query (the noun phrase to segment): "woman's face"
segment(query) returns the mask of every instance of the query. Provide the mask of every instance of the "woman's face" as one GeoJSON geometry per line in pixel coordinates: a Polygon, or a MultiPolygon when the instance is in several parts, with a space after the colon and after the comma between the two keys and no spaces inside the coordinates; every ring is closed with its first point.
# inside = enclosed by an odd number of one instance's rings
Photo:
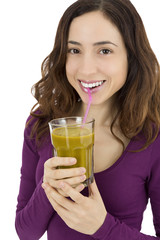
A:
{"type": "Polygon", "coordinates": [[[74,19],[70,25],[68,41],[68,49],[66,67],[66,74],[69,82],[78,93],[83,102],[86,103],[88,102],[87,88],[91,88],[90,89],[92,96],[92,104],[99,104],[103,103],[112,98],[112,97],[124,84],[126,80],[128,69],[127,52],[121,35],[119,31],[114,24],[111,23],[108,19],[104,17],[102,13],[98,11],[87,13],[74,19]]]}

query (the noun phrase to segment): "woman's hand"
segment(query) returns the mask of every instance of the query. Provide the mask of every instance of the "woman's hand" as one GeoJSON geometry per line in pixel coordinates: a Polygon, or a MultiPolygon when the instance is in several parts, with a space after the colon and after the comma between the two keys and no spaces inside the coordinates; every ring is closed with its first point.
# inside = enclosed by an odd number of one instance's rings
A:
{"type": "Polygon", "coordinates": [[[47,183],[52,187],[56,189],[60,193],[64,196],[67,196],[60,187],[60,182],[63,180],[70,185],[76,189],[76,191],[80,192],[81,191],[84,189],[84,185],[82,184],[85,180],[86,179],[85,172],[86,172],[85,168],[74,168],[57,169],[58,166],[71,166],[75,164],[76,163],[76,159],[75,158],[59,157],[53,157],[46,161],[44,165],[44,170],[43,183],[47,183]]]}
{"type": "Polygon", "coordinates": [[[100,228],[104,221],[107,213],[102,199],[96,184],[95,181],[89,186],[90,196],[88,197],[83,196],[83,195],[70,186],[70,185],[63,181],[61,181],[60,185],[62,190],[69,196],[72,200],[66,198],[60,194],[53,188],[47,184],[42,184],[42,185],[49,200],[54,209],[69,227],[75,230],[85,234],[91,235],[93,234],[100,228]]]}

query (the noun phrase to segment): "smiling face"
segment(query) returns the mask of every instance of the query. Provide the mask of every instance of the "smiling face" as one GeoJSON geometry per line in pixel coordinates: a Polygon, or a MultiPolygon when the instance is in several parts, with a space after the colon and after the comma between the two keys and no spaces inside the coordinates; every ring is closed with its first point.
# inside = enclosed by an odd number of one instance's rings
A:
{"type": "Polygon", "coordinates": [[[122,37],[119,31],[114,24],[111,23],[108,19],[104,17],[102,13],[98,11],[94,12],[87,13],[74,19],[70,25],[68,41],[68,49],[66,67],[66,74],[69,82],[78,93],[84,103],[88,102],[87,88],[91,88],[90,89],[92,96],[92,104],[100,104],[112,99],[117,91],[123,86],[126,80],[128,68],[127,53],[122,37]]]}

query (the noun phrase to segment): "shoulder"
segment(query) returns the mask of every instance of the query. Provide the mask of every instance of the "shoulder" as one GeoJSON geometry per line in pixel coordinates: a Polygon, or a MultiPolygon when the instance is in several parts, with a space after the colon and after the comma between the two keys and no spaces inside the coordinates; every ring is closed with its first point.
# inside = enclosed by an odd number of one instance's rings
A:
{"type": "MultiPolygon", "coordinates": [[[[38,119],[37,119],[31,115],[29,115],[27,119],[25,124],[24,135],[25,138],[30,138],[32,131],[33,128],[38,119]]],[[[35,136],[34,137],[35,139],[35,136]]]]}
{"type": "Polygon", "coordinates": [[[160,158],[160,130],[159,132],[156,139],[155,140],[151,145],[152,147],[152,154],[154,155],[158,154],[159,160],[160,158]]]}
{"type": "Polygon", "coordinates": [[[29,140],[29,141],[33,142],[37,149],[43,146],[44,142],[48,142],[49,130],[48,123],[48,119],[44,117],[44,116],[40,110],[39,109],[35,111],[34,110],[33,114],[30,114],[27,119],[26,122],[24,133],[24,138],[29,140]],[[44,131],[45,130],[44,127],[47,128],[48,126],[48,130],[44,131]],[[42,126],[45,125],[47,126],[42,126]]]}
{"type": "Polygon", "coordinates": [[[154,172],[154,175],[157,171],[157,169],[159,173],[160,171],[160,130],[156,138],[152,144],[151,142],[151,145],[147,148],[150,149],[149,159],[150,159],[148,167],[149,167],[148,170],[149,170],[149,174],[151,177],[154,172]]]}
{"type": "Polygon", "coordinates": [[[151,144],[151,148],[152,148],[150,160],[149,164],[148,173],[148,180],[150,191],[149,189],[149,194],[153,193],[154,192],[156,193],[160,188],[159,189],[160,183],[160,151],[160,131],[155,141],[151,144]]]}
{"type": "MultiPolygon", "coordinates": [[[[146,136],[144,135],[146,134],[141,131],[142,132],[140,132],[135,136],[131,139],[134,144],[133,145],[133,149],[130,150],[136,151],[140,150],[141,151],[140,149],[145,150],[149,149],[156,148],[159,146],[159,151],[160,149],[160,130],[159,128],[158,132],[153,130],[153,138],[152,138],[148,141],[146,136]]],[[[151,132],[150,136],[152,134],[151,132]]]]}
{"type": "Polygon", "coordinates": [[[38,109],[34,111],[32,116],[31,112],[30,114],[27,118],[25,125],[24,134],[25,138],[35,139],[36,137],[36,135],[35,137],[36,133],[34,133],[33,129],[35,128],[35,125],[38,121],[40,114],[41,116],[41,111],[38,109]]]}

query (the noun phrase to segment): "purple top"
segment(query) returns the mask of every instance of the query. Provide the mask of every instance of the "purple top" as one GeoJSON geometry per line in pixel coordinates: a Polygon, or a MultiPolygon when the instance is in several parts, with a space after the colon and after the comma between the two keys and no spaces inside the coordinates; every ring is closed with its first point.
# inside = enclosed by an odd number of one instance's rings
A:
{"type": "MultiPolygon", "coordinates": [[[[30,133],[33,122],[24,130],[24,141],[22,157],[21,179],[16,216],[16,228],[18,235],[21,240],[38,240],[47,230],[48,240],[84,240],[92,240],[96,239],[101,240],[138,240],[160,239],[160,211],[160,133],[154,143],[150,145],[147,149],[138,153],[129,152],[128,150],[138,149],[142,142],[132,139],[121,157],[109,168],[101,172],[95,174],[96,182],[107,210],[107,216],[103,224],[97,232],[91,236],[83,234],[69,228],[54,210],[47,198],[45,193],[41,186],[45,161],[52,157],[52,148],[50,137],[48,137],[44,144],[38,149],[34,140],[29,138],[30,133]],[[149,198],[151,202],[153,214],[153,219],[157,237],[150,236],[140,233],[143,214],[149,198]]],[[[87,187],[82,192],[83,195],[87,195],[87,187]]]]}

